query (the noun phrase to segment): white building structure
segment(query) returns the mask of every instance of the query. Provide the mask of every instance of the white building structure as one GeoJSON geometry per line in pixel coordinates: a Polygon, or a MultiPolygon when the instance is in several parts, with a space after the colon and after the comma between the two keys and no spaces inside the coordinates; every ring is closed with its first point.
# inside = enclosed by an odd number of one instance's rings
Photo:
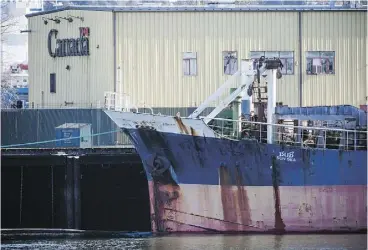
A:
{"type": "Polygon", "coordinates": [[[236,72],[242,59],[257,58],[261,56],[280,57],[284,63],[283,78],[278,81],[277,94],[277,101],[290,106],[341,105],[348,104],[357,106],[365,104],[368,96],[366,75],[367,11],[347,8],[329,9],[324,7],[279,9],[240,7],[142,7],[94,8],[75,6],[46,12],[28,15],[29,43],[29,100],[31,106],[50,106],[95,107],[99,102],[104,103],[104,91],[126,93],[139,107],[148,106],[156,108],[181,108],[196,107],[236,72]]]}

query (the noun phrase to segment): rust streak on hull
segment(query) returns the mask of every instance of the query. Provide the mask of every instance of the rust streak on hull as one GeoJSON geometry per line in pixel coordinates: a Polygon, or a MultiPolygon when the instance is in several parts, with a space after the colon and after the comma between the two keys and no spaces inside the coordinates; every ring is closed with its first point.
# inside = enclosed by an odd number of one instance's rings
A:
{"type": "MultiPolygon", "coordinates": [[[[152,202],[156,205],[152,214],[152,231],[157,232],[254,232],[276,234],[295,232],[325,233],[330,232],[355,232],[365,230],[367,221],[365,207],[359,206],[355,213],[343,214],[337,210],[331,211],[317,210],[326,207],[312,197],[311,193],[321,192],[323,200],[331,195],[335,197],[331,207],[338,207],[341,199],[348,199],[356,205],[362,199],[362,191],[366,196],[366,188],[362,186],[340,187],[336,186],[331,194],[324,191],[319,191],[320,187],[308,187],[306,196],[301,192],[306,188],[284,187],[278,187],[279,193],[274,193],[274,187],[241,187],[245,189],[250,189],[253,196],[248,198],[248,206],[245,200],[234,199],[234,194],[238,192],[238,186],[227,185],[219,186],[194,185],[182,184],[179,193],[175,186],[163,185],[158,187],[154,193],[150,192],[152,202]],[[290,197],[303,196],[299,199],[306,200],[305,204],[290,203],[290,197]],[[241,211],[235,207],[242,207],[246,210],[241,211]],[[206,191],[208,199],[204,199],[206,191]],[[280,199],[280,203],[275,202],[280,199]],[[244,205],[239,204],[244,201],[244,205]],[[306,207],[306,203],[311,204],[306,207]],[[263,197],[258,199],[254,197],[263,197]]],[[[150,180],[150,187],[154,185],[150,180]]],[[[224,176],[226,182],[226,170],[224,176]]]]}

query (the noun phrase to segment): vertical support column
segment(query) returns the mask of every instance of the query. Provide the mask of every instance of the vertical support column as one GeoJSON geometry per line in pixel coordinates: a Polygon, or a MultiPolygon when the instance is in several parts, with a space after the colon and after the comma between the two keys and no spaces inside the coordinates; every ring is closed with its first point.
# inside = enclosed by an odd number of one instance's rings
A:
{"type": "Polygon", "coordinates": [[[114,92],[116,92],[117,88],[117,53],[117,46],[116,27],[116,13],[114,10],[112,13],[113,32],[113,51],[114,55],[113,53],[114,73],[114,92]]]}
{"type": "Polygon", "coordinates": [[[66,173],[65,192],[65,196],[66,216],[66,228],[71,229],[74,227],[74,202],[73,174],[73,157],[71,156],[67,156],[66,163],[66,173]]]}
{"type": "Polygon", "coordinates": [[[54,228],[55,228],[54,217],[54,210],[55,212],[54,203],[54,192],[55,194],[54,189],[54,166],[50,166],[51,170],[51,179],[50,177],[51,181],[51,227],[54,228]]]}
{"type": "Polygon", "coordinates": [[[80,229],[81,227],[81,200],[80,193],[81,195],[80,188],[80,165],[79,156],[75,156],[73,160],[73,175],[74,183],[73,187],[74,191],[74,229],[80,229]]]}
{"type": "MultiPolygon", "coordinates": [[[[303,66],[304,64],[302,62],[302,40],[302,13],[300,10],[298,13],[299,37],[299,77],[299,106],[302,107],[303,105],[303,66]]],[[[286,65],[283,66],[286,67],[286,65]]],[[[335,2],[334,0],[333,2],[335,2]]]]}
{"type": "MultiPolygon", "coordinates": [[[[267,123],[272,124],[274,124],[274,116],[276,104],[276,75],[277,71],[276,69],[274,70],[269,70],[267,77],[268,94],[267,113],[267,123]]],[[[271,125],[267,125],[267,143],[272,144],[273,142],[274,130],[275,126],[271,125]]]]}
{"type": "MultiPolygon", "coordinates": [[[[236,98],[233,102],[232,115],[232,120],[234,121],[238,121],[241,113],[241,102],[240,98],[236,98]]],[[[234,136],[237,136],[238,134],[241,130],[239,122],[233,122],[233,126],[234,136]]]]}
{"type": "Polygon", "coordinates": [[[250,118],[251,106],[251,95],[249,95],[248,90],[249,87],[252,82],[252,78],[254,78],[253,61],[249,60],[242,60],[241,63],[241,84],[245,86],[245,88],[242,94],[241,107],[241,112],[247,119],[250,118]]]}
{"type": "Polygon", "coordinates": [[[24,182],[23,184],[24,178],[23,180],[24,176],[24,166],[21,166],[20,169],[20,194],[19,198],[20,196],[19,205],[19,227],[22,228],[22,216],[23,200],[23,186],[24,182]]]}
{"type": "Polygon", "coordinates": [[[70,229],[80,229],[81,225],[81,212],[80,189],[80,173],[79,156],[67,156],[66,176],[65,197],[66,212],[67,228],[70,229]]]}
{"type": "Polygon", "coordinates": [[[303,146],[302,145],[302,131],[300,127],[302,126],[301,121],[299,120],[294,120],[293,123],[294,121],[294,126],[298,126],[297,130],[296,128],[297,134],[296,139],[297,145],[303,146]]]}

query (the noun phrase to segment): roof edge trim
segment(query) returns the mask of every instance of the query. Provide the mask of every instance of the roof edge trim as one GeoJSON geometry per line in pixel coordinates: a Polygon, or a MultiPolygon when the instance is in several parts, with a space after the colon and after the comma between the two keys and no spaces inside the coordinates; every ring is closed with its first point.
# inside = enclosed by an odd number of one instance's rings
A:
{"type": "Polygon", "coordinates": [[[310,8],[293,7],[287,8],[278,8],[266,6],[258,7],[197,7],[156,7],[105,7],[68,6],[64,7],[58,8],[52,10],[36,12],[25,15],[27,18],[37,16],[55,13],[67,10],[74,10],[95,11],[118,12],[244,12],[262,12],[266,11],[273,12],[317,12],[321,11],[326,12],[339,12],[343,11],[354,12],[367,12],[367,9],[330,8],[322,7],[315,6],[310,8]]]}

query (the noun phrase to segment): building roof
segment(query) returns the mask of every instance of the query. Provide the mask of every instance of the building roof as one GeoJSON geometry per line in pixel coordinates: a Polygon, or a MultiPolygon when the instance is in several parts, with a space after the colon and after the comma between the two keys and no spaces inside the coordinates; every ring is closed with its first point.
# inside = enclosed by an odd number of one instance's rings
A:
{"type": "Polygon", "coordinates": [[[141,6],[137,7],[133,6],[118,7],[114,6],[111,7],[107,6],[70,6],[62,7],[51,10],[32,13],[26,15],[26,17],[30,17],[48,14],[55,13],[67,10],[101,11],[112,12],[222,12],[226,11],[241,12],[259,12],[263,11],[284,12],[288,11],[288,12],[327,11],[362,11],[367,12],[367,8],[349,8],[341,6],[342,7],[329,7],[325,5],[291,5],[287,6],[273,5],[244,6],[236,5],[227,5],[219,6],[213,5],[215,6],[177,6],[173,7],[169,6],[165,7],[163,6],[155,7],[141,6]]]}
{"type": "Polygon", "coordinates": [[[61,125],[56,127],[57,128],[68,128],[72,129],[86,127],[84,126],[88,126],[91,124],[83,123],[65,123],[61,125]]]}
{"type": "Polygon", "coordinates": [[[16,89],[17,93],[17,94],[22,95],[28,95],[28,87],[21,87],[23,88],[18,88],[16,89]]]}

